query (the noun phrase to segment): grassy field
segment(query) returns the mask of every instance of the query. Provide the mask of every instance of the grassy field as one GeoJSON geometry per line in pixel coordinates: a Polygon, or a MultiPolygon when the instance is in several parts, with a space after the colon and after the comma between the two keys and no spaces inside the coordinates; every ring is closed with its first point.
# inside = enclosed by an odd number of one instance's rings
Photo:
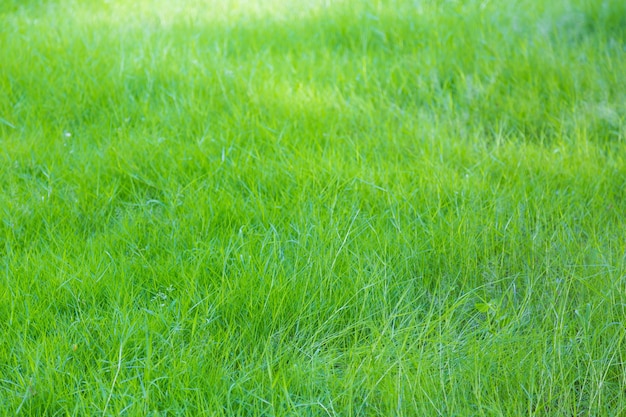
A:
{"type": "Polygon", "coordinates": [[[123,415],[360,416],[625,416],[626,412],[626,4],[621,0],[380,0],[137,0],[2,0],[0,10],[0,415],[65,416],[123,415]]]}

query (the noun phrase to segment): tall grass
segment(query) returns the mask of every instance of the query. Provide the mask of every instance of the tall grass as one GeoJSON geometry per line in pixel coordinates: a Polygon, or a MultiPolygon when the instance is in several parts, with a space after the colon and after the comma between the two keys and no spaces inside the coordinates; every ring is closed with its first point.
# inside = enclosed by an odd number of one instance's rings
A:
{"type": "Polygon", "coordinates": [[[154,0],[136,1],[11,0],[0,3],[0,268],[0,409],[4,415],[442,415],[617,416],[626,413],[624,327],[626,298],[625,225],[626,6],[619,0],[366,1],[154,0]]]}

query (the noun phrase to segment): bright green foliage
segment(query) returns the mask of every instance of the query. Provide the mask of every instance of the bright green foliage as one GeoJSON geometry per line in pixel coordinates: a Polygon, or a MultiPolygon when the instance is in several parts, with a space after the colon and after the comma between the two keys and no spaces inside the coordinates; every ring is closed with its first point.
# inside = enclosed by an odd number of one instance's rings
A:
{"type": "Polygon", "coordinates": [[[626,77],[626,3],[621,0],[353,0],[141,0],[137,1],[9,0],[0,2],[0,407],[1,415],[482,416],[617,416],[626,414],[626,77]]]}

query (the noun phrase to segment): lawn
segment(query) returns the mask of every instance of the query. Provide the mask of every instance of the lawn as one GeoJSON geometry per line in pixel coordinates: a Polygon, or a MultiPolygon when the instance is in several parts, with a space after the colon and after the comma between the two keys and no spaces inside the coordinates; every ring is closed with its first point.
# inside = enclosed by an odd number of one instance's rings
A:
{"type": "Polygon", "coordinates": [[[626,6],[622,0],[126,0],[2,0],[0,14],[0,415],[41,416],[198,416],[618,416],[626,414],[626,6]]]}

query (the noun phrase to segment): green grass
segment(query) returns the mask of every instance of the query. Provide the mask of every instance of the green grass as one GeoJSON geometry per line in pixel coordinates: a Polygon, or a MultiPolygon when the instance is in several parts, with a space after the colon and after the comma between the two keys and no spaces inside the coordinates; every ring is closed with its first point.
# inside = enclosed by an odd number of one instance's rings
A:
{"type": "Polygon", "coordinates": [[[0,406],[1,415],[484,416],[618,416],[626,414],[626,5],[620,0],[363,1],[161,0],[148,1],[4,0],[0,4],[0,406]]]}

